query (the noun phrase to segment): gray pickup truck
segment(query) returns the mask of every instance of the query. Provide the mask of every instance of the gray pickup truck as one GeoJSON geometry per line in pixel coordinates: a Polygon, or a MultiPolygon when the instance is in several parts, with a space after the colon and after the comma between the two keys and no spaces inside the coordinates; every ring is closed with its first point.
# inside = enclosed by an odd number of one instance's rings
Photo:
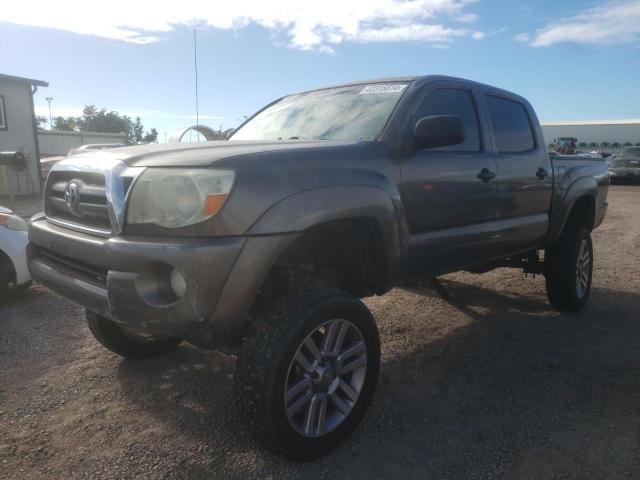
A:
{"type": "Polygon", "coordinates": [[[605,161],[595,158],[549,157],[535,112],[524,98],[486,85],[451,77],[425,76],[352,83],[295,94],[278,99],[250,117],[227,141],[130,147],[79,154],[54,165],[47,179],[43,213],[30,221],[29,267],[35,279],[86,308],[89,329],[103,346],[124,357],[147,357],[174,350],[181,341],[237,355],[236,388],[242,416],[269,448],[293,459],[313,459],[335,447],[356,427],[373,396],[380,365],[379,336],[374,318],[359,298],[385,294],[390,288],[460,270],[481,273],[497,267],[513,267],[545,275],[549,303],[558,309],[579,310],[589,298],[593,260],[590,232],[604,220],[609,179],[605,161]]]}

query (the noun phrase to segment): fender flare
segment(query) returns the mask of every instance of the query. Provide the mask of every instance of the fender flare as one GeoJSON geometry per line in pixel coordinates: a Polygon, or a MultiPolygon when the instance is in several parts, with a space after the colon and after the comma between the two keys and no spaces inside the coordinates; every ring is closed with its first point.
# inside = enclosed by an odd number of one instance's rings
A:
{"type": "MultiPolygon", "coordinates": [[[[547,244],[551,245],[557,241],[562,233],[576,202],[581,198],[586,196],[593,197],[594,201],[597,197],[598,187],[596,180],[592,177],[586,176],[577,179],[567,187],[563,187],[562,182],[554,195],[554,204],[559,206],[555,212],[552,210],[549,233],[547,239],[547,244]]],[[[594,208],[594,217],[596,213],[594,208]]]]}
{"type": "Polygon", "coordinates": [[[395,272],[407,248],[408,242],[408,231],[404,225],[404,217],[399,196],[395,198],[379,186],[357,184],[320,187],[306,190],[287,197],[268,209],[249,229],[248,235],[266,235],[276,233],[300,233],[311,227],[335,220],[362,218],[374,219],[380,229],[388,272],[395,272]]]}
{"type": "Polygon", "coordinates": [[[239,256],[220,296],[213,317],[213,336],[223,344],[229,346],[238,345],[246,325],[245,319],[270,271],[287,248],[298,239],[307,228],[334,220],[357,218],[374,218],[380,227],[390,285],[407,247],[407,232],[399,204],[399,195],[396,200],[383,188],[367,185],[339,186],[319,187],[294,194],[278,202],[263,214],[247,232],[247,242],[239,256]]]}

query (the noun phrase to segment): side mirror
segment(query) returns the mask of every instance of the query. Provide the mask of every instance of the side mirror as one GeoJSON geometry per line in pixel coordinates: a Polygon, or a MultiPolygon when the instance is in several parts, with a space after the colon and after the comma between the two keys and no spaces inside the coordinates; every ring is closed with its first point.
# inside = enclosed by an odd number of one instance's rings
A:
{"type": "Polygon", "coordinates": [[[464,126],[460,117],[453,115],[433,115],[424,117],[417,121],[414,130],[414,148],[419,149],[433,148],[455,145],[465,142],[465,131],[464,126]]]}

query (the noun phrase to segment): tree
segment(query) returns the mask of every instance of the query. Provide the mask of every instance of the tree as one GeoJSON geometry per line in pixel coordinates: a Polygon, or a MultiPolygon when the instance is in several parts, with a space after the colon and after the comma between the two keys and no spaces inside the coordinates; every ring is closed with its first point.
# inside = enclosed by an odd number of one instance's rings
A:
{"type": "Polygon", "coordinates": [[[139,117],[136,117],[136,122],[132,123],[129,131],[128,142],[130,144],[138,144],[142,143],[143,138],[144,134],[144,128],[139,117]]]}
{"type": "Polygon", "coordinates": [[[578,145],[578,147],[582,149],[586,149],[588,146],[589,145],[585,142],[580,142],[578,145]]]}
{"type": "Polygon", "coordinates": [[[44,116],[34,116],[34,120],[36,124],[36,128],[44,128],[44,127],[48,122],[47,118],[44,116]]]}
{"type": "Polygon", "coordinates": [[[73,117],[68,117],[66,118],[59,116],[54,119],[54,123],[53,128],[54,130],[65,131],[78,131],[79,129],[77,123],[77,118],[73,117]]]}
{"type": "Polygon", "coordinates": [[[626,142],[622,145],[625,147],[633,146],[632,142],[626,142]]]}
{"type": "Polygon", "coordinates": [[[603,142],[599,144],[602,149],[609,149],[611,146],[612,145],[608,142],[603,142]]]}
{"type": "Polygon", "coordinates": [[[151,128],[151,130],[144,135],[142,143],[145,144],[153,143],[157,143],[158,133],[156,129],[157,128],[151,128]]]}
{"type": "Polygon", "coordinates": [[[127,144],[139,144],[156,142],[158,133],[156,129],[152,128],[149,132],[144,132],[144,126],[141,122],[138,116],[134,123],[129,116],[121,115],[115,111],[109,111],[105,108],[99,109],[92,105],[88,105],[83,108],[82,116],[78,117],[56,117],[54,124],[54,129],[64,131],[106,132],[107,133],[121,133],[127,136],[127,144]]]}
{"type": "Polygon", "coordinates": [[[597,149],[599,146],[600,145],[596,142],[593,142],[589,143],[588,147],[592,149],[597,149]]]}
{"type": "Polygon", "coordinates": [[[554,143],[549,143],[547,147],[549,151],[552,151],[556,149],[557,145],[554,143]]]}
{"type": "Polygon", "coordinates": [[[84,107],[82,116],[78,118],[78,126],[80,131],[104,132],[115,133],[128,133],[131,128],[131,119],[127,116],[120,116],[116,111],[107,111],[105,107],[99,110],[93,105],[89,105],[84,107]]]}
{"type": "Polygon", "coordinates": [[[619,142],[615,142],[611,144],[611,148],[614,149],[619,149],[621,148],[621,144],[619,142]]]}
{"type": "Polygon", "coordinates": [[[145,132],[143,124],[141,122],[140,117],[136,117],[135,122],[131,123],[131,127],[129,132],[128,139],[127,138],[129,144],[140,144],[157,143],[158,131],[153,127],[149,132],[145,132]]]}

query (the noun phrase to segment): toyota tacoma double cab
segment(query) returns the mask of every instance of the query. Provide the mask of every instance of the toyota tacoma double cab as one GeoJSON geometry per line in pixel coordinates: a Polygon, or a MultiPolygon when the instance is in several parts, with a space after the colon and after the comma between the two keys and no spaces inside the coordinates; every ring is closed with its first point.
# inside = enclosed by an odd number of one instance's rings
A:
{"type": "Polygon", "coordinates": [[[268,105],[244,122],[226,141],[126,147],[78,154],[56,164],[47,177],[43,212],[29,222],[29,265],[33,278],[84,307],[89,330],[104,347],[124,357],[142,358],[169,352],[184,342],[237,355],[235,382],[241,416],[269,448],[292,459],[309,460],[328,452],[355,430],[372,398],[380,367],[379,335],[374,318],[360,298],[383,294],[394,287],[465,269],[479,273],[498,267],[514,267],[545,275],[549,304],[561,310],[580,310],[590,295],[593,261],[591,233],[604,219],[609,181],[606,162],[595,158],[548,156],[537,117],[525,98],[491,86],[443,75],[395,78],[345,84],[285,96],[268,105]]]}

